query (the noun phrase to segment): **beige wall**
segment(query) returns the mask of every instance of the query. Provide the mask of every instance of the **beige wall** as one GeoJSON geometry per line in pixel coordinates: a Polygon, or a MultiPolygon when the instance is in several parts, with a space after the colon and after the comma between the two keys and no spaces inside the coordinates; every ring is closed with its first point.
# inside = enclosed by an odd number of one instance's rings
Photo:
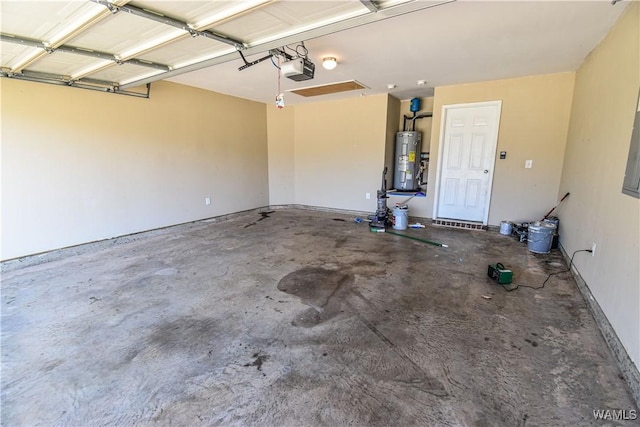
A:
{"type": "Polygon", "coordinates": [[[384,168],[388,94],[364,97],[357,96],[344,100],[312,103],[295,106],[295,203],[304,205],[360,211],[376,211],[376,190],[380,188],[381,175],[384,168]],[[364,199],[367,192],[371,193],[371,200],[364,199]]]}
{"type": "Polygon", "coordinates": [[[616,25],[602,42],[589,56],[577,72],[574,98],[560,192],[570,191],[571,195],[559,210],[561,222],[561,243],[569,254],[576,250],[591,248],[592,242],[597,244],[595,256],[584,253],[576,255],[574,263],[638,368],[640,365],[640,200],[621,193],[632,129],[640,79],[640,4],[634,1],[627,9],[616,25]]]}
{"type": "Polygon", "coordinates": [[[151,100],[7,79],[1,79],[2,131],[2,260],[73,245],[268,205],[266,105],[171,83],[159,82],[152,85],[151,100]],[[206,196],[212,197],[212,205],[205,205],[206,196]]]}
{"type": "Polygon", "coordinates": [[[295,122],[294,107],[286,107],[282,109],[278,109],[275,105],[267,105],[269,180],[269,205],[286,205],[295,203],[295,171],[294,167],[295,155],[295,137],[294,132],[295,122]]]}
{"type": "Polygon", "coordinates": [[[497,154],[501,151],[507,151],[507,158],[503,160],[496,158],[489,214],[489,225],[498,225],[503,220],[528,220],[540,218],[557,202],[575,77],[573,72],[442,87],[435,88],[430,152],[431,160],[428,182],[427,210],[432,217],[433,210],[439,141],[443,105],[499,100],[503,101],[497,149],[497,154]],[[533,168],[525,170],[524,165],[527,159],[533,160],[533,168]]]}

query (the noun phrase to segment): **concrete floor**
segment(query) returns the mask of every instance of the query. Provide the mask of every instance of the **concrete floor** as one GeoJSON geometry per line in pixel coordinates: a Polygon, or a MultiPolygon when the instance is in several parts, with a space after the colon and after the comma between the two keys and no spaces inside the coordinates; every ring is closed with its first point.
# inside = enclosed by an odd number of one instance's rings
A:
{"type": "Polygon", "coordinates": [[[516,426],[604,425],[594,419],[593,409],[638,409],[569,273],[553,276],[542,290],[521,289],[508,293],[486,277],[487,264],[501,261],[514,271],[514,282],[538,286],[550,274],[567,268],[559,253],[534,255],[521,243],[497,233],[436,228],[408,230],[407,234],[449,244],[445,249],[386,234],[375,234],[346,215],[300,210],[279,210],[269,215],[252,214],[221,223],[201,222],[122,239],[44,264],[4,269],[2,280],[2,426],[224,425],[289,426],[341,425],[516,426]]]}

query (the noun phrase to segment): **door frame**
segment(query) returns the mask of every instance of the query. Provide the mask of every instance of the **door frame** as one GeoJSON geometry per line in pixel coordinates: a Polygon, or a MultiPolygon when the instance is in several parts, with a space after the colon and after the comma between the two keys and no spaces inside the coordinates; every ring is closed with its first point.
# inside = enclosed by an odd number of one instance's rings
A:
{"type": "MultiPolygon", "coordinates": [[[[493,101],[489,101],[465,103],[443,105],[442,109],[438,150],[437,168],[434,194],[433,219],[438,219],[438,212],[440,192],[440,186],[442,170],[444,139],[445,135],[447,114],[449,110],[463,108],[483,107],[492,106],[497,107],[497,115],[498,121],[496,129],[496,136],[494,148],[494,155],[492,156],[491,171],[489,178],[487,196],[487,203],[484,214],[482,224],[486,226],[488,222],[489,213],[491,202],[493,179],[495,171],[496,155],[499,137],[501,118],[501,114],[502,100],[497,100],[493,101]]],[[[459,221],[466,222],[464,219],[459,221]]]]}

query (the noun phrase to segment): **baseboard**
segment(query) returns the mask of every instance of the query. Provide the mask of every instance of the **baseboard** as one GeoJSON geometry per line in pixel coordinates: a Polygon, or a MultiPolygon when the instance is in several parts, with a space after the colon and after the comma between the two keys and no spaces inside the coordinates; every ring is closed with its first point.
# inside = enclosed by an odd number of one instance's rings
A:
{"type": "MultiPolygon", "coordinates": [[[[571,271],[579,289],[591,312],[602,335],[613,355],[625,380],[630,388],[637,405],[640,407],[640,372],[635,364],[630,357],[609,321],[581,275],[573,264],[571,271]]],[[[567,263],[570,264],[570,257],[562,246],[558,246],[567,263]]]]}
{"type": "MultiPolygon", "coordinates": [[[[201,223],[210,223],[223,222],[247,215],[268,210],[291,209],[298,209],[357,216],[366,218],[373,212],[351,210],[296,204],[284,204],[282,205],[271,205],[222,215],[173,225],[126,234],[100,240],[87,242],[21,257],[0,261],[0,271],[6,272],[75,256],[144,238],[183,230],[201,223]]],[[[411,219],[429,224],[430,218],[411,217],[411,219]]]]}
{"type": "Polygon", "coordinates": [[[128,234],[120,235],[105,239],[87,242],[43,252],[6,260],[0,262],[0,271],[6,272],[41,264],[83,254],[89,252],[95,251],[118,245],[127,243],[148,237],[160,235],[187,229],[201,223],[211,223],[222,222],[259,212],[267,210],[267,207],[256,208],[222,215],[183,223],[175,224],[167,226],[128,234]]]}
{"type": "Polygon", "coordinates": [[[287,205],[272,205],[206,218],[128,234],[119,235],[104,239],[81,243],[74,245],[6,260],[0,261],[0,271],[7,272],[83,254],[130,242],[144,238],[187,229],[200,223],[217,223],[268,210],[291,209],[300,209],[343,214],[365,217],[371,214],[370,212],[358,211],[302,205],[289,204],[287,205]]]}
{"type": "Polygon", "coordinates": [[[366,211],[349,210],[334,208],[317,206],[294,204],[286,204],[284,205],[270,205],[269,208],[274,210],[283,209],[297,209],[339,214],[350,215],[361,217],[366,217],[374,213],[366,211]]]}

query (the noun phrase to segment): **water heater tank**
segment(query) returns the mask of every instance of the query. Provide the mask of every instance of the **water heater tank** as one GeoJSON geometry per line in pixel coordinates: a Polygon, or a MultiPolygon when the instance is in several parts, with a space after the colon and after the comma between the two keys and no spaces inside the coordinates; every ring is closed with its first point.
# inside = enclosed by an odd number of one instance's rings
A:
{"type": "Polygon", "coordinates": [[[402,191],[415,191],[419,190],[419,179],[418,174],[420,169],[421,133],[416,131],[403,131],[396,134],[395,155],[394,189],[402,191]]]}

